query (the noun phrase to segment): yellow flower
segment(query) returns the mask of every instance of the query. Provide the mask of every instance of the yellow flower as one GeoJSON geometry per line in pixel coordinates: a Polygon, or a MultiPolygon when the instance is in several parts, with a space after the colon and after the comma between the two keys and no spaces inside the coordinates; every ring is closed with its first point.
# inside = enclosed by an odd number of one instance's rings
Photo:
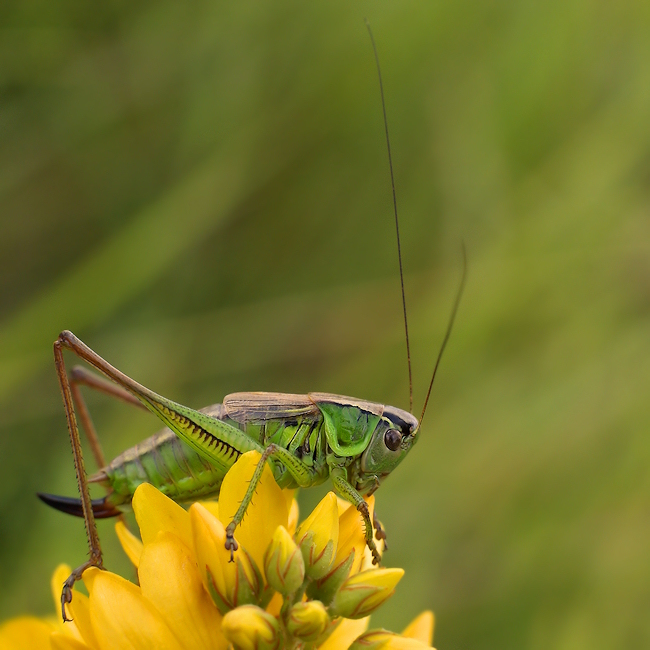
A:
{"type": "Polygon", "coordinates": [[[396,585],[405,573],[402,569],[396,568],[392,569],[370,569],[352,576],[345,581],[335,595],[333,603],[333,609],[337,614],[346,618],[361,618],[366,616],[383,604],[393,593],[396,585]]]}
{"type": "MultiPolygon", "coordinates": [[[[370,613],[390,596],[403,573],[402,569],[365,569],[365,543],[362,519],[354,507],[339,506],[335,495],[330,492],[298,527],[298,508],[291,492],[279,490],[268,467],[263,471],[261,483],[241,525],[235,530],[238,547],[232,563],[225,547],[225,528],[236,510],[260,458],[256,451],[243,455],[224,479],[219,502],[192,503],[188,512],[146,483],[134,493],[133,508],[140,531],[139,539],[120,521],[115,527],[122,546],[138,571],[138,586],[108,571],[89,568],[82,577],[89,593],[88,597],[76,590],[67,611],[72,623],[24,617],[0,625],[0,648],[8,650],[113,650],[191,650],[250,650],[294,649],[307,643],[311,649],[332,650],[343,648],[426,648],[431,642],[433,615],[427,611],[410,624],[401,636],[382,630],[367,631],[370,613]]],[[[70,573],[69,567],[59,566],[52,577],[52,590],[58,611],[62,583],[70,573]]],[[[375,500],[368,500],[371,511],[375,500]]]]}
{"type": "MultiPolygon", "coordinates": [[[[341,500],[337,499],[337,510],[339,514],[339,529],[338,545],[335,558],[325,575],[311,584],[308,589],[308,595],[329,605],[340,586],[349,575],[353,575],[361,569],[364,558],[364,551],[366,547],[363,520],[359,512],[349,504],[342,506],[341,500]]],[[[374,507],[374,496],[368,500],[371,517],[374,507]]],[[[370,567],[375,566],[370,563],[370,567]]]]}
{"type": "Polygon", "coordinates": [[[6,622],[0,626],[0,647],[7,650],[20,650],[31,648],[37,649],[50,647],[50,639],[56,627],[49,623],[32,616],[22,616],[6,622]]]}
{"type": "Polygon", "coordinates": [[[390,632],[383,630],[373,630],[362,635],[350,646],[350,650],[423,650],[430,647],[418,640],[406,637],[390,632]]]}
{"type": "Polygon", "coordinates": [[[258,607],[250,605],[246,605],[232,610],[224,617],[223,630],[226,637],[238,650],[274,650],[279,649],[282,641],[280,628],[276,618],[258,607]]]}
{"type": "Polygon", "coordinates": [[[432,611],[424,611],[413,620],[405,629],[402,633],[402,636],[418,640],[427,645],[431,645],[433,639],[435,619],[434,615],[432,611]]]}
{"type": "Polygon", "coordinates": [[[226,534],[224,525],[202,505],[196,502],[190,508],[190,513],[195,551],[204,582],[219,610],[224,613],[239,605],[256,603],[259,597],[261,588],[261,578],[246,550],[242,549],[236,553],[234,561],[230,563],[230,553],[225,547],[226,534]]]}
{"type": "Polygon", "coordinates": [[[339,535],[339,524],[337,503],[335,494],[331,491],[322,499],[311,514],[299,527],[296,534],[296,538],[303,555],[307,575],[316,579],[326,574],[335,558],[339,535]]]}
{"type": "Polygon", "coordinates": [[[367,630],[370,618],[366,618],[357,620],[343,619],[325,641],[318,646],[320,650],[338,650],[348,648],[362,634],[367,630]]]}
{"type": "Polygon", "coordinates": [[[287,620],[287,628],[290,633],[297,638],[303,641],[315,641],[324,633],[330,621],[328,614],[323,604],[318,601],[308,601],[306,602],[299,602],[294,605],[289,612],[287,620]]]}
{"type": "Polygon", "coordinates": [[[264,568],[268,583],[278,592],[285,596],[294,593],[303,582],[305,573],[304,563],[301,552],[284,526],[278,526],[275,532],[271,543],[267,549],[264,561],[264,568]]]}

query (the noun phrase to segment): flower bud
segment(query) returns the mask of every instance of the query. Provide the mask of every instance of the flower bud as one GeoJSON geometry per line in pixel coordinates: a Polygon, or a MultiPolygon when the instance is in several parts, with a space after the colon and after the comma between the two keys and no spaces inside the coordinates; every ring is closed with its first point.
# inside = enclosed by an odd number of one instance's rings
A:
{"type": "Polygon", "coordinates": [[[419,640],[424,643],[432,645],[435,621],[435,617],[432,611],[427,610],[418,615],[402,632],[402,636],[419,640]]]}
{"type": "Polygon", "coordinates": [[[331,603],[336,593],[348,576],[355,559],[355,551],[353,548],[346,559],[338,563],[338,554],[333,567],[322,579],[312,581],[307,590],[307,594],[310,599],[319,600],[328,606],[331,603]]]}
{"type": "Polygon", "coordinates": [[[329,617],[323,604],[318,601],[307,601],[295,604],[290,610],[287,622],[287,628],[290,633],[301,640],[307,642],[314,641],[322,635],[329,623],[329,617]]]}
{"type": "Polygon", "coordinates": [[[237,650],[276,650],[281,647],[282,637],[278,623],[274,617],[258,607],[253,605],[245,605],[232,610],[225,615],[222,621],[222,631],[227,640],[231,642],[237,650]]]}
{"type": "MultiPolygon", "coordinates": [[[[336,556],[326,575],[312,582],[307,591],[309,597],[321,601],[326,605],[330,604],[335,594],[347,577],[359,572],[366,547],[365,532],[360,513],[353,506],[343,509],[341,500],[337,498],[338,513],[342,513],[339,517],[339,535],[336,556]]],[[[374,504],[374,497],[371,498],[368,504],[371,514],[374,504]]]]}
{"type": "Polygon", "coordinates": [[[230,562],[230,554],[225,547],[226,533],[222,523],[200,504],[194,503],[190,509],[190,517],[195,551],[204,583],[211,595],[215,604],[222,614],[239,605],[258,603],[262,586],[261,576],[245,549],[240,547],[234,562],[230,562]]]}
{"type": "Polygon", "coordinates": [[[306,574],[313,579],[318,579],[327,573],[336,554],[339,530],[338,512],[336,498],[333,492],[329,492],[321,501],[298,529],[296,536],[304,560],[306,574]]]}
{"type": "Polygon", "coordinates": [[[416,639],[404,637],[389,631],[381,630],[372,630],[362,635],[350,646],[349,650],[426,650],[432,647],[416,639]]]}
{"type": "Polygon", "coordinates": [[[392,595],[396,585],[404,574],[404,570],[397,568],[373,569],[356,574],[347,579],[334,597],[333,608],[337,616],[354,619],[363,617],[368,615],[376,609],[392,595]]]}
{"type": "Polygon", "coordinates": [[[274,589],[283,595],[291,594],[299,588],[303,581],[305,573],[305,567],[301,552],[284,526],[278,526],[264,556],[264,568],[268,584],[274,589]]]}

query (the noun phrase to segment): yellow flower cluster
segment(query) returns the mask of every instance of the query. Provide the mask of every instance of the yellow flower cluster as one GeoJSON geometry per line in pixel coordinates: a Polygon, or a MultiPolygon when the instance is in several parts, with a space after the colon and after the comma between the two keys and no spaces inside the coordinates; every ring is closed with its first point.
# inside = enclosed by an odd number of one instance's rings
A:
{"type": "MultiPolygon", "coordinates": [[[[67,609],[71,624],[22,616],[0,626],[0,649],[5,650],[110,650],[211,650],[342,649],[429,649],[433,632],[433,613],[425,612],[415,619],[401,635],[383,630],[367,631],[370,613],[391,596],[403,570],[374,568],[365,545],[362,520],[356,510],[329,493],[298,527],[298,507],[292,493],[280,491],[268,467],[236,536],[239,547],[232,563],[225,547],[225,527],[237,509],[260,457],[255,451],[242,456],[224,479],[218,502],[195,503],[186,511],[146,483],[137,489],[132,503],[142,539],[133,536],[120,521],[115,527],[123,547],[138,571],[139,587],[111,572],[90,568],[82,576],[90,596],[77,591],[67,609]]],[[[61,586],[71,569],[62,565],[56,569],[51,586],[58,603],[61,586]]]]}

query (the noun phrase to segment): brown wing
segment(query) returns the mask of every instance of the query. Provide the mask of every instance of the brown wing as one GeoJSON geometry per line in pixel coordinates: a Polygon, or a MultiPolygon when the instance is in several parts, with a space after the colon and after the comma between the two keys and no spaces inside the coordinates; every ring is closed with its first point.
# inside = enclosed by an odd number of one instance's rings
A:
{"type": "Polygon", "coordinates": [[[305,395],[265,392],[243,392],[227,395],[224,399],[223,404],[225,415],[238,422],[263,421],[278,419],[286,419],[308,414],[317,415],[319,411],[315,404],[305,395]]]}
{"type": "Polygon", "coordinates": [[[309,393],[308,398],[316,404],[320,402],[335,403],[343,405],[355,406],[362,410],[378,416],[382,416],[385,406],[381,404],[359,399],[352,397],[326,393],[309,393]]]}

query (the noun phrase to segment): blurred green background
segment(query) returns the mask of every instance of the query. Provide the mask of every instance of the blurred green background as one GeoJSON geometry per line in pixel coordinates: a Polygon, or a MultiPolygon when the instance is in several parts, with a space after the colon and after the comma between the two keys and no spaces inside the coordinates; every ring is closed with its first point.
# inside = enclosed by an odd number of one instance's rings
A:
{"type": "MultiPolygon", "coordinates": [[[[386,563],[408,571],[395,596],[373,619],[398,631],[420,610],[433,607],[437,616],[436,644],[439,649],[650,648],[650,4],[641,1],[453,2],[171,2],[5,0],[0,9],[0,616],[52,612],[48,578],[59,560],[78,565],[86,556],[83,523],[45,508],[33,495],[37,490],[74,495],[76,487],[50,346],[60,330],[70,328],[117,367],[164,395],[199,408],[237,390],[330,391],[407,407],[408,393],[389,182],[376,72],[363,17],[373,25],[383,68],[400,210],[414,368],[415,409],[418,414],[460,276],[462,238],[470,256],[467,288],[433,394],[420,444],[378,493],[378,509],[391,541],[386,563]]],[[[87,396],[109,457],[160,428],[154,418],[98,395],[87,396]]],[[[106,522],[101,527],[109,567],[128,574],[127,562],[106,522]]],[[[305,509],[321,494],[302,494],[305,509]]]]}

